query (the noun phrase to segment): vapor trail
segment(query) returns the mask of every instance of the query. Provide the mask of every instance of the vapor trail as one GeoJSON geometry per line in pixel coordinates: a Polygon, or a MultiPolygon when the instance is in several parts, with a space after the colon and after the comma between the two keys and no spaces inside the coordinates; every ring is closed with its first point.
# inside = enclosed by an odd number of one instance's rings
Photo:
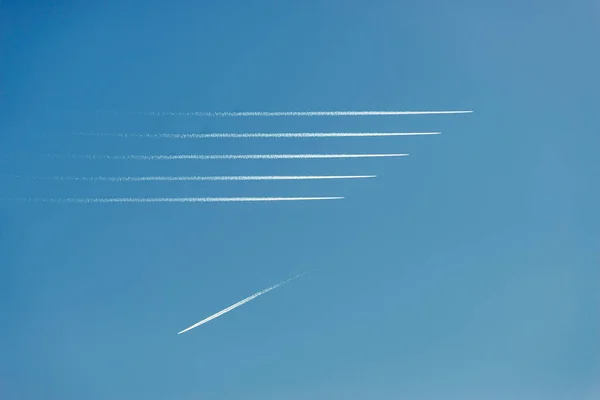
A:
{"type": "Polygon", "coordinates": [[[217,318],[222,315],[254,299],[259,296],[279,287],[306,274],[307,273],[302,273],[277,284],[268,288],[262,290],[232,305],[208,317],[185,329],[179,332],[178,331],[178,335],[195,328],[217,318]]]}
{"type": "Polygon", "coordinates": [[[434,135],[441,134],[441,132],[360,132],[356,133],[350,132],[331,132],[295,133],[200,133],[128,133],[76,132],[75,135],[92,136],[132,137],[149,138],[186,139],[199,139],[222,138],[232,139],[243,138],[323,138],[346,137],[384,137],[407,136],[434,135]]]}
{"type": "Polygon", "coordinates": [[[35,179],[81,181],[97,181],[120,182],[133,182],[156,181],[266,181],[289,180],[318,180],[349,179],[375,178],[377,175],[339,175],[327,176],[310,175],[308,176],[120,176],[110,177],[104,176],[90,177],[68,176],[38,177],[32,177],[35,179]]]}
{"type": "Polygon", "coordinates": [[[57,155],[51,154],[50,156],[61,158],[107,159],[132,160],[187,160],[191,159],[196,160],[236,159],[250,160],[255,159],[326,159],[353,158],[392,157],[408,156],[408,154],[254,154],[222,155],[207,155],[191,154],[169,155],[57,155]]]}
{"type": "Polygon", "coordinates": [[[309,117],[314,116],[373,116],[396,115],[427,115],[450,114],[457,114],[472,113],[472,110],[462,110],[460,111],[299,111],[277,112],[131,112],[136,115],[157,116],[187,116],[210,117],[266,117],[289,116],[305,116],[309,117]]]}
{"type": "Polygon", "coordinates": [[[225,202],[265,202],[288,201],[301,201],[334,200],[344,199],[344,197],[205,197],[199,198],[195,197],[177,198],[155,198],[133,197],[125,197],[123,198],[18,198],[12,200],[19,200],[31,202],[58,203],[82,203],[86,204],[97,203],[202,203],[225,202]]]}

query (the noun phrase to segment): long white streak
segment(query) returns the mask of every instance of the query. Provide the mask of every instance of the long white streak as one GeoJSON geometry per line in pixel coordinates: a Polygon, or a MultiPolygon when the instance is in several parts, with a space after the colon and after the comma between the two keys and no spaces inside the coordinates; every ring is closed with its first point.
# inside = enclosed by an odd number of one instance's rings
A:
{"type": "Polygon", "coordinates": [[[179,154],[181,155],[51,155],[49,156],[61,158],[107,159],[130,160],[203,160],[230,159],[241,159],[245,160],[258,159],[328,159],[351,158],[397,157],[406,156],[409,154],[254,154],[222,155],[179,154]]]}
{"type": "Polygon", "coordinates": [[[347,137],[386,137],[409,136],[432,135],[442,134],[439,132],[344,132],[322,132],[300,133],[119,133],[87,132],[76,132],[75,135],[90,136],[107,136],[129,138],[129,137],[148,138],[177,139],[199,139],[222,138],[230,139],[247,138],[324,138],[347,137]]]}
{"type": "Polygon", "coordinates": [[[250,117],[305,116],[309,117],[316,116],[373,116],[396,115],[428,115],[451,114],[459,114],[472,113],[472,110],[455,110],[451,111],[307,111],[269,112],[131,112],[136,115],[157,116],[187,116],[210,117],[250,117]]]}
{"type": "Polygon", "coordinates": [[[129,197],[119,198],[74,198],[66,197],[64,198],[16,198],[12,200],[18,200],[32,202],[57,203],[82,203],[86,204],[97,203],[201,203],[224,202],[264,202],[287,201],[300,201],[323,200],[335,200],[344,199],[344,197],[210,197],[162,198],[129,197]]]}
{"type": "Polygon", "coordinates": [[[375,178],[377,175],[337,175],[327,176],[310,175],[308,176],[113,176],[115,177],[107,176],[86,177],[80,176],[59,176],[43,177],[37,176],[32,178],[38,180],[53,180],[76,181],[96,181],[119,182],[134,182],[157,181],[267,181],[290,180],[322,180],[345,179],[352,179],[375,178]]]}
{"type": "Polygon", "coordinates": [[[307,273],[302,273],[277,284],[270,287],[262,290],[216,313],[202,320],[183,330],[177,333],[178,335],[188,331],[219,317],[220,316],[254,299],[259,296],[279,287],[285,284],[306,274],[307,273]]]}

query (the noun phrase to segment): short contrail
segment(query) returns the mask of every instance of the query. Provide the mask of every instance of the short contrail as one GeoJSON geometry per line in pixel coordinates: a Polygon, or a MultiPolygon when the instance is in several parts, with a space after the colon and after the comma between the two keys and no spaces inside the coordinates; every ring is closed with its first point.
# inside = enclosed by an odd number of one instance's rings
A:
{"type": "Polygon", "coordinates": [[[301,201],[334,200],[344,199],[344,197],[209,197],[161,198],[129,197],[118,198],[113,198],[16,198],[11,200],[32,202],[55,203],[82,203],[86,204],[97,203],[202,203],[225,202],[266,202],[289,201],[301,201]]]}
{"type": "Polygon", "coordinates": [[[260,291],[230,306],[208,317],[185,329],[179,332],[178,331],[178,335],[195,328],[217,318],[222,315],[256,298],[257,297],[285,284],[306,274],[307,273],[302,273],[277,284],[266,289],[260,291]]]}
{"type": "Polygon", "coordinates": [[[323,180],[346,179],[352,179],[375,178],[377,175],[334,175],[330,176],[326,175],[321,176],[317,175],[310,175],[308,176],[98,176],[94,177],[74,176],[60,176],[42,177],[36,176],[31,178],[38,180],[53,180],[76,181],[96,181],[119,182],[134,182],[157,181],[267,181],[290,180],[323,180]]]}
{"type": "Polygon", "coordinates": [[[458,111],[299,111],[277,112],[132,112],[130,114],[150,116],[187,116],[210,117],[276,117],[281,116],[285,117],[296,116],[304,116],[308,117],[319,116],[379,116],[410,115],[428,115],[451,114],[459,114],[472,113],[472,110],[462,110],[458,111]]]}
{"type": "Polygon", "coordinates": [[[260,159],[267,159],[271,160],[278,159],[329,159],[352,158],[396,157],[407,156],[409,154],[264,154],[210,155],[189,154],[171,155],[60,155],[52,154],[49,156],[61,158],[107,159],[130,160],[203,160],[230,159],[241,159],[245,160],[260,159]]]}
{"type": "Polygon", "coordinates": [[[75,135],[90,136],[135,137],[144,138],[181,139],[200,139],[223,138],[229,139],[248,138],[324,138],[347,137],[385,137],[408,136],[433,135],[441,134],[441,132],[360,132],[356,133],[352,132],[335,132],[289,133],[125,133],[81,132],[76,132],[75,135]]]}

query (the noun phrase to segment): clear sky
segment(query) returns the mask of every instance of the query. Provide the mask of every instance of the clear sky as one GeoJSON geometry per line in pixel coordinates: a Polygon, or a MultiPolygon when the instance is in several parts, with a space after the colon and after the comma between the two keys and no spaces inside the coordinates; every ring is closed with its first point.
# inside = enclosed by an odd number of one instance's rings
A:
{"type": "Polygon", "coordinates": [[[0,213],[0,398],[9,400],[374,399],[545,399],[593,400],[600,391],[600,193],[599,140],[600,3],[596,1],[315,1],[36,1],[3,1],[0,6],[0,213]],[[32,181],[14,176],[211,175],[257,175],[376,174],[377,179],[303,182],[153,182],[133,183],[32,181]],[[149,133],[216,132],[381,132],[434,130],[442,135],[388,138],[186,140],[76,136],[75,132],[149,133]],[[51,159],[44,154],[112,154],[381,153],[411,153],[403,158],[335,160],[255,160],[161,161],[51,159]],[[47,204],[6,201],[14,197],[114,197],[250,196],[346,196],[343,200],[315,202],[188,204],[47,204]],[[133,116],[127,112],[374,110],[453,110],[474,110],[474,114],[429,116],[224,118],[133,116]],[[310,273],[181,336],[177,332],[235,302],[306,270],[310,273]]]}

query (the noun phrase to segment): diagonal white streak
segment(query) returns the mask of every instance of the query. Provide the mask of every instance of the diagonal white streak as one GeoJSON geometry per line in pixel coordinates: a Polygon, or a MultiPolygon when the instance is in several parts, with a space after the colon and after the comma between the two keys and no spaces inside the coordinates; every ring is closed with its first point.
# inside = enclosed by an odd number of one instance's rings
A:
{"type": "Polygon", "coordinates": [[[344,199],[344,197],[209,197],[161,198],[131,197],[116,198],[76,198],[67,197],[63,198],[18,198],[12,200],[19,200],[31,202],[58,203],[82,203],[86,204],[97,203],[202,203],[225,202],[264,202],[287,201],[300,201],[335,200],[344,199]]]}
{"type": "Polygon", "coordinates": [[[31,179],[43,180],[86,181],[128,182],[163,181],[268,181],[291,180],[323,180],[346,179],[352,179],[375,178],[377,175],[310,175],[308,176],[95,176],[88,177],[82,176],[62,176],[42,177],[36,176],[31,179]]]}
{"type": "Polygon", "coordinates": [[[222,138],[230,139],[247,138],[324,138],[347,137],[385,137],[408,136],[433,135],[441,134],[441,132],[330,132],[294,133],[114,133],[92,132],[76,132],[75,135],[92,136],[132,137],[147,138],[180,139],[199,139],[222,138]]]}
{"type": "Polygon", "coordinates": [[[185,154],[171,155],[60,155],[52,154],[49,156],[61,158],[107,159],[130,160],[206,160],[229,159],[241,159],[245,160],[260,159],[267,159],[271,160],[278,159],[329,159],[352,158],[398,157],[409,155],[407,154],[240,154],[218,155],[185,154]]]}
{"type": "Polygon", "coordinates": [[[133,112],[130,114],[149,116],[186,116],[209,117],[280,117],[303,116],[307,117],[322,116],[386,116],[409,115],[429,115],[452,114],[459,114],[472,113],[472,110],[453,110],[451,111],[298,111],[276,112],[133,112]]]}
{"type": "Polygon", "coordinates": [[[222,310],[206,318],[183,330],[177,333],[178,335],[188,331],[219,317],[220,316],[256,298],[257,297],[285,284],[306,274],[307,273],[302,273],[277,284],[270,287],[262,290],[222,310]]]}

